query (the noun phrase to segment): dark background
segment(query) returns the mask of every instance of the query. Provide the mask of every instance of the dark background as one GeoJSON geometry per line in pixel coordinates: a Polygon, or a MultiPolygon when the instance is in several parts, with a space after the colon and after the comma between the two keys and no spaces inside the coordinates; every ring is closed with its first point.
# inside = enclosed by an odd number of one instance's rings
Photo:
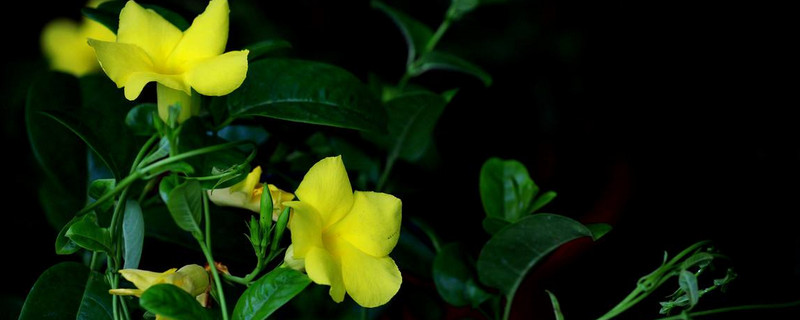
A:
{"type": "MultiPolygon", "coordinates": [[[[525,283],[516,306],[519,318],[552,318],[543,288],[558,294],[567,319],[589,319],[604,313],[633,289],[637,279],[659,266],[664,250],[674,254],[698,240],[713,240],[740,275],[726,295],[715,294],[700,309],[754,303],[773,303],[800,299],[800,235],[795,224],[800,186],[796,83],[789,44],[796,41],[797,19],[777,1],[738,4],[622,1],[510,1],[480,7],[452,27],[438,47],[473,61],[494,76],[494,84],[487,88],[470,77],[446,72],[429,73],[414,81],[437,91],[458,87],[463,88],[442,116],[435,134],[441,165],[428,168],[399,163],[394,175],[418,179],[419,192],[400,196],[404,201],[404,215],[420,217],[438,229],[446,241],[465,241],[476,254],[487,237],[479,227],[482,212],[477,185],[480,166],[491,156],[519,160],[527,166],[540,188],[558,191],[559,197],[545,210],[589,222],[610,222],[616,228],[600,242],[557,254],[560,260],[525,283]]],[[[44,23],[57,16],[77,16],[82,0],[43,4],[29,1],[16,4],[21,21],[2,19],[6,42],[0,91],[4,155],[3,280],[0,305],[18,308],[40,272],[64,258],[53,254],[54,231],[46,222],[37,201],[38,167],[27,143],[22,111],[27,84],[47,68],[39,53],[38,36],[44,23]]],[[[322,1],[267,2],[258,5],[232,0],[230,50],[269,36],[279,36],[293,43],[292,56],[338,64],[365,80],[370,72],[389,82],[397,82],[403,71],[406,51],[402,36],[384,14],[370,8],[368,1],[341,3],[322,1]],[[269,22],[262,26],[240,22],[235,17],[259,11],[269,22]]],[[[449,3],[445,1],[385,1],[435,28],[449,3]]],[[[622,318],[637,319],[657,316],[658,293],[622,318]]],[[[799,314],[797,309],[768,313],[741,313],[725,317],[792,319],[799,314]]],[[[191,17],[203,9],[205,2],[172,3],[159,3],[191,17]]]]}

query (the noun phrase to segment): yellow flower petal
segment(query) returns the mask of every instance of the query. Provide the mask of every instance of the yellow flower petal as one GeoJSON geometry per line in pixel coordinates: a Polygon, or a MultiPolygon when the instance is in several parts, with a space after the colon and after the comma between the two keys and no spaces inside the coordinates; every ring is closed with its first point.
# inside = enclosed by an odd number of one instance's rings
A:
{"type": "Polygon", "coordinates": [[[116,38],[111,31],[98,23],[84,18],[80,25],[73,21],[66,19],[56,19],[46,25],[42,32],[41,43],[43,51],[50,63],[52,69],[80,76],[100,69],[94,51],[87,43],[87,38],[112,41],[116,38]]]}
{"type": "Polygon", "coordinates": [[[294,258],[294,247],[291,243],[285,251],[284,262],[284,266],[297,271],[305,272],[305,259],[301,258],[294,258]]]}
{"type": "Polygon", "coordinates": [[[119,270],[119,273],[127,280],[133,283],[137,289],[141,290],[142,292],[147,290],[150,286],[161,283],[164,283],[167,277],[175,273],[177,269],[173,268],[161,273],[135,269],[125,269],[119,270]]]}
{"type": "Polygon", "coordinates": [[[259,181],[262,174],[262,170],[260,166],[257,166],[247,175],[245,179],[230,187],[230,192],[235,192],[240,191],[246,194],[252,194],[252,193],[259,181]]]}
{"type": "Polygon", "coordinates": [[[189,28],[185,31],[183,37],[178,43],[166,63],[183,67],[194,62],[220,55],[225,51],[229,28],[229,8],[227,0],[211,0],[204,12],[196,17],[189,28]]]}
{"type": "Polygon", "coordinates": [[[126,86],[126,98],[132,100],[137,97],[146,83],[152,80],[146,82],[134,81],[129,92],[128,85],[128,81],[134,76],[134,80],[145,75],[155,75],[152,62],[146,53],[142,49],[135,45],[103,41],[93,39],[89,39],[88,42],[90,46],[94,48],[99,62],[105,72],[118,88],[126,86]]]}
{"type": "MultiPolygon", "coordinates": [[[[183,34],[180,30],[151,9],[146,9],[142,7],[134,1],[128,1],[120,13],[119,22],[119,26],[117,34],[117,42],[122,43],[134,44],[142,49],[149,55],[153,62],[159,64],[165,62],[177,44],[182,39],[183,34]]],[[[160,73],[181,73],[177,70],[166,70],[164,65],[155,65],[160,73]]]]}
{"type": "Polygon", "coordinates": [[[230,93],[241,85],[246,77],[248,66],[247,56],[249,52],[247,49],[240,51],[233,51],[217,56],[203,60],[191,66],[185,75],[188,82],[198,93],[209,96],[219,96],[226,95],[230,93]]]}
{"type": "Polygon", "coordinates": [[[325,229],[332,224],[339,221],[346,214],[350,211],[353,203],[353,193],[346,170],[340,156],[335,157],[329,157],[321,160],[309,169],[295,193],[301,202],[309,204],[318,211],[322,220],[322,225],[325,229]]]}
{"type": "Polygon", "coordinates": [[[319,213],[311,206],[303,202],[293,201],[284,203],[285,206],[293,208],[293,212],[287,225],[291,231],[291,237],[294,248],[294,258],[304,258],[308,251],[313,247],[323,247],[322,240],[322,227],[319,213]]]}
{"type": "Polygon", "coordinates": [[[402,204],[399,199],[389,194],[372,192],[362,192],[356,191],[354,197],[354,203],[350,212],[339,222],[331,226],[330,232],[337,235],[362,251],[376,257],[383,257],[388,255],[396,245],[400,235],[401,213],[402,204]]]}
{"type": "Polygon", "coordinates": [[[318,284],[331,286],[329,293],[332,298],[335,302],[342,302],[344,298],[345,288],[342,278],[342,270],[339,264],[329,252],[321,248],[313,247],[307,253],[305,257],[305,268],[308,275],[311,280],[318,284]]]}
{"type": "Polygon", "coordinates": [[[343,280],[348,294],[361,306],[370,308],[380,306],[388,302],[398,291],[402,282],[401,273],[393,260],[388,257],[376,258],[359,250],[345,241],[340,240],[337,244],[337,250],[340,256],[343,280]]]}
{"type": "Polygon", "coordinates": [[[273,221],[277,221],[281,213],[284,209],[283,203],[290,201],[294,199],[294,194],[285,191],[280,189],[274,185],[268,183],[268,189],[271,195],[272,200],[273,204],[273,210],[272,217],[273,221]]]}

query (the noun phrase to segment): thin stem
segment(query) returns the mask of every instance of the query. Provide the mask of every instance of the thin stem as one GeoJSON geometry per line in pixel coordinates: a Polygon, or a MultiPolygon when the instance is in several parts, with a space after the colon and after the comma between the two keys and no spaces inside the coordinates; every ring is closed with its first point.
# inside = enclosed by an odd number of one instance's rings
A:
{"type": "Polygon", "coordinates": [[[450,14],[447,14],[444,20],[427,43],[424,49],[423,54],[432,51],[438,43],[441,38],[450,26],[451,22],[450,14]]]}
{"type": "Polygon", "coordinates": [[[387,159],[385,164],[384,169],[378,181],[376,188],[376,192],[381,192],[383,189],[394,164],[398,156],[399,151],[397,150],[400,148],[394,148],[391,153],[387,157],[387,159]]]}
{"type": "MultiPolygon", "coordinates": [[[[755,310],[773,309],[788,308],[800,306],[800,300],[797,301],[779,304],[764,304],[748,305],[729,307],[715,309],[688,313],[689,317],[707,316],[708,315],[738,311],[755,310]]],[[[685,319],[684,315],[677,315],[674,316],[667,317],[655,319],[658,320],[674,320],[685,319]]]]}
{"type": "Polygon", "coordinates": [[[245,278],[241,277],[234,276],[230,274],[223,273],[222,275],[226,280],[248,286],[250,285],[250,281],[245,278]]]}
{"type": "Polygon", "coordinates": [[[139,164],[146,155],[148,150],[149,150],[153,143],[157,140],[158,136],[154,134],[147,140],[143,146],[139,151],[131,167],[129,174],[133,174],[139,164]]]}
{"type": "Polygon", "coordinates": [[[503,313],[503,320],[508,320],[510,315],[512,305],[513,301],[513,295],[510,295],[506,296],[506,302],[503,313]]]}
{"type": "Polygon", "coordinates": [[[123,315],[125,319],[126,320],[131,320],[130,314],[126,303],[124,298],[120,297],[120,304],[122,308],[123,315]]]}
{"type": "Polygon", "coordinates": [[[209,249],[202,240],[198,239],[198,242],[210,267],[214,281],[219,297],[219,301],[222,313],[223,320],[229,320],[229,315],[227,310],[227,306],[221,280],[213,258],[209,249]]]}
{"type": "Polygon", "coordinates": [[[202,192],[203,203],[203,207],[205,223],[205,239],[207,248],[212,248],[211,243],[211,222],[210,218],[209,201],[207,192],[202,192]]]}

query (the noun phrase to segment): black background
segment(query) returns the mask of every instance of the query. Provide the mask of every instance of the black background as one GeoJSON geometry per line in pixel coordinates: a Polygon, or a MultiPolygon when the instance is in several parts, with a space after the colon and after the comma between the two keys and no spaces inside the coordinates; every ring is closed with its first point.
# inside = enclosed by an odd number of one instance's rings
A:
{"type": "MultiPolygon", "coordinates": [[[[568,319],[588,319],[602,314],[632,290],[637,279],[659,265],[664,249],[673,254],[699,240],[713,240],[740,274],[728,293],[711,299],[706,307],[797,300],[800,281],[800,239],[793,217],[800,212],[797,200],[800,180],[795,67],[788,45],[796,41],[797,19],[778,1],[739,4],[621,1],[514,1],[482,7],[454,25],[441,42],[440,49],[458,54],[485,68],[496,80],[490,88],[466,76],[444,72],[426,74],[415,82],[439,91],[461,86],[462,90],[444,113],[434,135],[442,164],[432,170],[399,163],[394,175],[418,179],[419,192],[404,195],[404,215],[421,217],[438,229],[446,241],[464,241],[476,252],[487,238],[479,226],[482,211],[477,186],[479,167],[491,156],[524,162],[539,186],[560,194],[546,210],[589,222],[611,222],[616,229],[597,244],[585,246],[523,287],[516,317],[552,318],[543,288],[558,294],[568,319]]],[[[14,14],[22,20],[2,19],[5,40],[2,85],[2,144],[4,151],[2,258],[2,305],[20,305],[37,276],[55,262],[70,258],[56,257],[51,246],[56,233],[47,223],[37,202],[38,167],[29,150],[22,113],[27,84],[46,68],[38,48],[38,36],[44,23],[57,16],[77,16],[82,1],[47,3],[19,2],[14,14]]],[[[260,10],[269,21],[266,28],[236,23],[237,1],[232,0],[232,35],[228,48],[233,50],[266,35],[278,35],[293,43],[293,56],[337,64],[365,79],[370,71],[392,83],[402,75],[405,56],[404,40],[388,18],[362,1],[344,4],[327,1],[266,2],[247,9],[260,10]]],[[[448,1],[386,1],[433,27],[440,21],[448,1]]],[[[653,318],[658,310],[656,295],[625,316],[630,319],[653,318]]],[[[723,318],[797,318],[797,309],[768,313],[741,313],[723,318]]],[[[187,3],[161,3],[191,17],[206,5],[196,1],[187,3]]]]}

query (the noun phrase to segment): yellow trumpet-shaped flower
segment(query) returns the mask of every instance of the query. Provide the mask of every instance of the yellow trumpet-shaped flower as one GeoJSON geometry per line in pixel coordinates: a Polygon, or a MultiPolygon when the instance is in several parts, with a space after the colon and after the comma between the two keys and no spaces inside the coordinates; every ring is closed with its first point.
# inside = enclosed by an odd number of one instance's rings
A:
{"type": "Polygon", "coordinates": [[[302,261],[309,278],[316,283],[330,286],[329,295],[337,302],[343,302],[345,291],[362,307],[376,307],[387,303],[398,291],[402,281],[401,273],[393,260],[388,256],[398,242],[400,231],[402,202],[390,194],[371,192],[353,192],[341,156],[324,159],[315,164],[307,173],[296,191],[299,200],[283,203],[294,210],[289,222],[292,242],[285,260],[296,263],[302,261]]]}
{"type": "MultiPolygon", "coordinates": [[[[228,188],[218,189],[208,191],[209,199],[217,205],[243,208],[258,213],[260,212],[260,200],[261,196],[264,191],[265,184],[259,182],[263,170],[257,165],[248,175],[244,180],[228,188]]],[[[271,184],[267,184],[273,203],[272,219],[277,220],[283,208],[283,203],[295,199],[293,194],[282,190],[271,184]]]]}
{"type": "MultiPolygon", "coordinates": [[[[88,38],[108,41],[112,41],[116,38],[113,32],[98,22],[85,18],[79,23],[65,18],[59,18],[48,23],[44,28],[41,35],[41,44],[43,52],[49,62],[52,69],[80,76],[100,70],[100,66],[93,50],[87,43],[88,38]]],[[[101,1],[91,1],[87,6],[96,7],[101,1]]]]}
{"type": "Polygon", "coordinates": [[[172,284],[177,286],[196,297],[206,292],[210,284],[207,271],[201,266],[194,264],[183,266],[179,269],[173,268],[161,273],[154,272],[136,269],[125,269],[119,270],[119,273],[127,280],[133,283],[136,289],[110,289],[109,293],[117,295],[132,295],[140,297],[142,293],[152,286],[158,284],[172,284]]]}
{"type": "Polygon", "coordinates": [[[159,116],[163,119],[167,120],[169,107],[178,103],[182,109],[177,121],[182,122],[200,111],[197,102],[192,95],[192,89],[203,95],[219,96],[228,94],[240,86],[246,76],[248,65],[247,58],[248,50],[224,52],[228,36],[229,22],[229,8],[227,0],[211,0],[203,13],[196,17],[189,28],[183,32],[154,11],[143,7],[133,1],[129,1],[120,13],[119,27],[116,42],[103,41],[98,39],[89,39],[89,45],[94,48],[101,66],[105,72],[120,88],[124,87],[125,96],[129,101],[137,98],[146,84],[155,81],[157,86],[159,116]]]}

